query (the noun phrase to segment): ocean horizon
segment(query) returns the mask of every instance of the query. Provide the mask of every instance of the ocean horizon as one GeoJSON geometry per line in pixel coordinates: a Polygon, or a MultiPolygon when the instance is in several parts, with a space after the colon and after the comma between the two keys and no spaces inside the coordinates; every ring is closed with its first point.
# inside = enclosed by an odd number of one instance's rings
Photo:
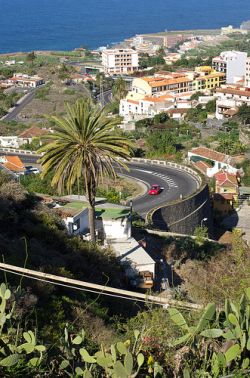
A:
{"type": "Polygon", "coordinates": [[[244,21],[250,18],[250,0],[199,0],[158,0],[156,6],[153,1],[145,0],[128,0],[124,1],[120,0],[73,0],[25,0],[15,0],[11,1],[0,0],[0,53],[8,53],[21,51],[25,52],[35,50],[71,50],[78,47],[83,46],[93,49],[119,42],[136,34],[159,32],[166,30],[215,29],[231,24],[237,27],[244,21]]]}

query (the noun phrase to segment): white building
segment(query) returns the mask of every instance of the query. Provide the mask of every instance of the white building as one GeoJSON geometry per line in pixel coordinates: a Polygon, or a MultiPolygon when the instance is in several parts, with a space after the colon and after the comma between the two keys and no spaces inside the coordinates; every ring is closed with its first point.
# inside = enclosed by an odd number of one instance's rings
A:
{"type": "Polygon", "coordinates": [[[245,74],[245,86],[249,88],[250,88],[250,57],[248,57],[246,61],[245,74]]]}
{"type": "MultiPolygon", "coordinates": [[[[99,204],[96,208],[96,225],[97,239],[108,243],[114,251],[118,260],[123,266],[128,279],[132,279],[137,277],[139,273],[146,272],[150,272],[152,275],[152,280],[155,276],[155,262],[136,240],[131,236],[130,208],[122,206],[109,204],[104,204],[99,204]]],[[[63,206],[56,207],[56,210],[61,217],[70,235],[81,235],[85,238],[89,237],[89,231],[88,208],[80,201],[70,202],[63,206]]]]}
{"type": "Polygon", "coordinates": [[[216,103],[216,119],[222,119],[229,118],[237,113],[240,106],[244,104],[250,105],[250,88],[235,86],[225,86],[216,89],[215,97],[217,98],[216,103]]]}
{"type": "Polygon", "coordinates": [[[237,174],[238,170],[232,165],[232,159],[231,157],[227,155],[213,150],[206,147],[204,147],[200,146],[200,147],[195,148],[190,151],[188,151],[188,158],[190,162],[196,163],[201,161],[207,163],[211,164],[206,167],[206,169],[205,173],[208,177],[212,177],[217,173],[222,170],[224,170],[229,173],[232,174],[237,174]]]}
{"type": "Polygon", "coordinates": [[[220,56],[213,58],[212,62],[212,66],[216,71],[225,73],[226,75],[226,83],[229,84],[234,84],[239,78],[239,77],[243,78],[245,75],[246,69],[247,53],[238,51],[228,51],[220,53],[220,56]]]}
{"type": "Polygon", "coordinates": [[[15,73],[12,78],[8,79],[7,82],[15,86],[31,88],[35,88],[45,83],[44,79],[36,75],[32,76],[30,76],[26,74],[19,73],[15,73]]]}
{"type": "Polygon", "coordinates": [[[19,148],[19,138],[16,136],[0,136],[0,147],[5,148],[19,148]]]}
{"type": "MultiPolygon", "coordinates": [[[[131,235],[131,224],[129,216],[130,214],[130,209],[123,206],[108,204],[103,205],[99,204],[96,208],[96,225],[97,235],[101,240],[116,239],[128,239],[131,235]]],[[[88,210],[87,205],[81,202],[76,201],[74,202],[70,202],[63,206],[60,206],[56,208],[64,222],[69,233],[73,235],[81,235],[88,234],[89,230],[88,210]]]]}
{"type": "Polygon", "coordinates": [[[136,100],[130,98],[122,99],[120,102],[120,109],[119,114],[124,117],[128,117],[129,116],[133,117],[135,116],[154,117],[155,115],[174,107],[174,97],[170,95],[165,95],[157,97],[151,96],[146,96],[142,99],[136,100]]]}
{"type": "Polygon", "coordinates": [[[139,66],[138,52],[132,49],[107,49],[102,51],[102,64],[104,68],[104,72],[111,75],[116,74],[129,74],[138,70],[139,66]]]}

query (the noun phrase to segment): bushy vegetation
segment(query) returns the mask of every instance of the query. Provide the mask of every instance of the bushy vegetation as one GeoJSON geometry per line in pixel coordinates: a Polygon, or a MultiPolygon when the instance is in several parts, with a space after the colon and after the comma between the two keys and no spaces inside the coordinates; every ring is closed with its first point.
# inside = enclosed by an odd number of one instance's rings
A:
{"type": "MultiPolygon", "coordinates": [[[[197,230],[198,239],[181,239],[167,252],[166,261],[170,258],[174,261],[174,273],[184,280],[185,298],[204,305],[204,309],[179,311],[171,306],[168,310],[150,305],[145,307],[119,299],[111,299],[28,279],[24,277],[20,279],[8,273],[0,278],[8,283],[0,285],[0,337],[2,347],[0,353],[0,374],[7,377],[61,376],[106,377],[174,377],[206,377],[220,377],[226,374],[244,373],[249,367],[248,329],[250,298],[248,289],[240,301],[241,295],[250,284],[249,267],[249,250],[235,231],[232,250],[206,240],[206,229],[197,230]],[[210,302],[214,302],[220,306],[217,310],[210,302]],[[221,307],[227,298],[225,308],[221,307]]],[[[79,238],[68,236],[59,218],[36,198],[27,193],[5,173],[0,172],[0,246],[3,262],[63,276],[122,288],[123,277],[119,265],[111,252],[83,241],[79,238]]]]}
{"type": "Polygon", "coordinates": [[[0,91],[0,118],[7,114],[9,108],[11,108],[15,105],[17,101],[23,95],[20,95],[20,93],[13,92],[8,94],[3,93],[5,92],[0,91]]]}

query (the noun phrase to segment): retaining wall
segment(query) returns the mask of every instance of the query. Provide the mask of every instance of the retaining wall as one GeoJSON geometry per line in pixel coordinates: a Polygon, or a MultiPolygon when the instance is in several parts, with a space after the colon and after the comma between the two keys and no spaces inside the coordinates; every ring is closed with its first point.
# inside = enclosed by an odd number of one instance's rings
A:
{"type": "Polygon", "coordinates": [[[202,224],[204,226],[208,227],[209,233],[211,235],[213,231],[212,214],[211,205],[208,186],[204,184],[196,193],[185,199],[181,201],[174,202],[155,210],[152,215],[152,220],[155,227],[161,230],[184,234],[192,235],[196,227],[202,224]],[[203,218],[207,218],[207,220],[202,222],[203,218]]]}

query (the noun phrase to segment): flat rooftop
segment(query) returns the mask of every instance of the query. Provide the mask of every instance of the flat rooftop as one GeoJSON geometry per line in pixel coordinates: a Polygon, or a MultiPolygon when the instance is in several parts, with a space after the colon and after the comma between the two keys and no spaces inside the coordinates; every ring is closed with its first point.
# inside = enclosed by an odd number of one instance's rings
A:
{"type": "MultiPolygon", "coordinates": [[[[102,204],[98,204],[96,208],[96,217],[100,217],[104,219],[121,219],[125,217],[128,217],[130,212],[130,208],[114,204],[106,203],[102,204]]],[[[75,216],[79,214],[84,210],[88,208],[88,203],[86,202],[74,201],[66,204],[62,206],[58,207],[55,208],[64,214],[70,216],[75,216]]]]}

